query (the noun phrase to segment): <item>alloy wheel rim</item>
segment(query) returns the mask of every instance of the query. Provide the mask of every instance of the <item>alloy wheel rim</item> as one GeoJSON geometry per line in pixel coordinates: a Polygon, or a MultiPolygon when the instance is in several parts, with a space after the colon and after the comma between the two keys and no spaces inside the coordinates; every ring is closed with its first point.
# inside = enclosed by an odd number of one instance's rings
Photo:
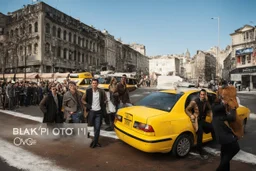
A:
{"type": "Polygon", "coordinates": [[[177,152],[179,156],[184,156],[189,152],[190,148],[190,142],[188,138],[182,138],[179,142],[177,146],[177,152]]]}

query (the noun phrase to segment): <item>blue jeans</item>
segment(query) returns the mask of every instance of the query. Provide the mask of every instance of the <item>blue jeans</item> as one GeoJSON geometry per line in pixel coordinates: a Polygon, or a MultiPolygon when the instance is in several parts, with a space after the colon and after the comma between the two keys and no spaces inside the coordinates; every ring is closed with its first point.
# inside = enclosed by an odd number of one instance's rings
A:
{"type": "Polygon", "coordinates": [[[71,115],[71,120],[72,118],[73,123],[80,123],[81,121],[82,111],[77,111],[79,112],[76,112],[71,115]]]}
{"type": "Polygon", "coordinates": [[[99,111],[90,111],[88,118],[90,123],[93,124],[94,128],[94,138],[93,140],[96,145],[98,143],[98,140],[100,135],[100,131],[103,115],[103,114],[101,110],[99,111]]]}

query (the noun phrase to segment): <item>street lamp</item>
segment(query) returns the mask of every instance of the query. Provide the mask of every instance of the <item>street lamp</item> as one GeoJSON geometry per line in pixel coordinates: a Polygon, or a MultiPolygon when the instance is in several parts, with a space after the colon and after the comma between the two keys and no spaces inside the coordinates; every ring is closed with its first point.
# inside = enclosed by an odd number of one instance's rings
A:
{"type": "Polygon", "coordinates": [[[216,70],[216,76],[219,76],[219,55],[220,41],[220,17],[214,17],[210,19],[217,19],[218,21],[218,41],[217,56],[217,60],[216,65],[217,63],[216,70]]]}

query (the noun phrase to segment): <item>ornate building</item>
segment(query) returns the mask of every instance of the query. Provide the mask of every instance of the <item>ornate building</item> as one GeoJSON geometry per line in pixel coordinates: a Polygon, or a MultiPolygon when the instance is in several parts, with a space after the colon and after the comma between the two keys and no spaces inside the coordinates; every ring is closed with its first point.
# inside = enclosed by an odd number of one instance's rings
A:
{"type": "Polygon", "coordinates": [[[121,71],[135,71],[140,68],[146,71],[148,67],[148,58],[126,45],[114,39],[114,36],[110,35],[106,30],[102,32],[77,20],[50,6],[42,2],[31,5],[28,5],[23,8],[6,15],[0,13],[0,32],[5,34],[0,35],[1,44],[1,48],[5,50],[5,53],[1,55],[2,60],[1,64],[5,67],[2,72],[9,73],[37,72],[41,73],[50,72],[74,72],[89,71],[94,72],[102,70],[111,69],[121,71]],[[3,20],[7,22],[1,22],[3,20]]]}
{"type": "Polygon", "coordinates": [[[234,69],[230,72],[230,77],[231,81],[234,81],[241,82],[243,88],[249,87],[251,89],[256,89],[256,28],[250,25],[246,25],[238,29],[234,31],[236,32],[230,34],[232,39],[232,51],[231,56],[232,66],[230,66],[234,69]]]}
{"type": "Polygon", "coordinates": [[[32,5],[28,5],[23,8],[11,13],[7,16],[8,20],[5,30],[7,43],[12,46],[8,46],[6,72],[13,72],[14,69],[18,68],[16,72],[24,72],[26,67],[26,72],[66,72],[90,70],[96,70],[104,60],[104,47],[105,49],[104,35],[99,31],[80,22],[80,21],[73,18],[44,3],[42,2],[32,5]]]}

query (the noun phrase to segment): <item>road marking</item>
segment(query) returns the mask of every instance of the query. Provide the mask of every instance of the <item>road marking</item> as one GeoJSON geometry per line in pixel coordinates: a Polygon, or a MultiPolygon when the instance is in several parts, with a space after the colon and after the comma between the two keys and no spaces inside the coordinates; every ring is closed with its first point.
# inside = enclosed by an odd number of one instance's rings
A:
{"type": "MultiPolygon", "coordinates": [[[[233,158],[234,160],[243,161],[241,162],[256,164],[256,155],[240,150],[240,152],[233,158]]],[[[14,116],[23,118],[36,121],[38,122],[42,122],[42,117],[36,117],[20,113],[12,111],[4,110],[0,110],[0,112],[14,116]]],[[[101,136],[108,137],[116,139],[118,139],[118,138],[115,133],[116,132],[110,132],[102,130],[101,129],[100,134],[101,136]]],[[[216,149],[215,149],[208,147],[203,148],[209,153],[210,153],[216,156],[219,156],[220,153],[221,152],[216,149]]],[[[94,127],[88,127],[88,131],[90,132],[90,135],[94,135],[93,128],[94,127]]],[[[256,114],[251,113],[253,114],[250,115],[250,119],[252,115],[252,117],[256,117],[256,114]]],[[[0,150],[1,152],[1,146],[2,148],[1,142],[0,140],[0,145],[1,145],[0,150]]],[[[195,153],[191,153],[189,154],[195,155],[195,153]]],[[[1,155],[3,154],[5,153],[1,153],[1,155]]]]}
{"type": "MultiPolygon", "coordinates": [[[[246,152],[242,150],[241,149],[233,159],[239,161],[246,163],[252,164],[256,164],[256,155],[254,155],[250,153],[246,152]]],[[[215,156],[220,156],[220,151],[217,150],[209,147],[204,147],[205,150],[209,153],[215,156]]]]}
{"type": "Polygon", "coordinates": [[[49,160],[36,155],[25,150],[19,147],[17,147],[10,143],[2,139],[0,139],[0,149],[1,153],[0,154],[0,158],[1,158],[8,163],[8,165],[15,167],[22,170],[35,171],[33,170],[42,171],[67,171],[67,169],[62,168],[58,166],[53,162],[49,160]]]}

